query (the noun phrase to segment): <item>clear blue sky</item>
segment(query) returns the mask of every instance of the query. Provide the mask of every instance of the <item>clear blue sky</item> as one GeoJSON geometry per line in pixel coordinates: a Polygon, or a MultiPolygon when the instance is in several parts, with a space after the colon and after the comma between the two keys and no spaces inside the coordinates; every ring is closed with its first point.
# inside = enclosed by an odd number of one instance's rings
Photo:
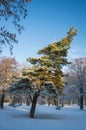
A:
{"type": "MultiPolygon", "coordinates": [[[[32,1],[28,6],[29,14],[26,20],[22,20],[22,22],[25,26],[24,25],[25,29],[20,36],[17,34],[19,42],[17,46],[16,44],[14,47],[14,52],[13,56],[21,63],[27,60],[26,59],[26,58],[31,57],[36,57],[37,55],[37,51],[43,47],[44,47],[53,42],[61,40],[66,34],[70,27],[71,26],[73,26],[78,29],[78,34],[74,39],[72,43],[71,48],[68,55],[69,59],[72,59],[78,57],[86,57],[86,0],[32,0],[32,1]]],[[[7,55],[5,56],[10,56],[8,49],[4,49],[2,56],[7,55]]],[[[10,28],[11,29],[13,28],[8,25],[10,28]]]]}

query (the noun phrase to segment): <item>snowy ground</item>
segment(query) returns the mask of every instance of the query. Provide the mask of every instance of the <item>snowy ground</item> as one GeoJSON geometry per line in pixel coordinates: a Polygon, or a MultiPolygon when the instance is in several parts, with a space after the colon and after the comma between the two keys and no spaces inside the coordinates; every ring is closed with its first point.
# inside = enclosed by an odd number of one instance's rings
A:
{"type": "Polygon", "coordinates": [[[8,107],[6,104],[4,110],[0,110],[0,130],[86,130],[86,110],[81,111],[76,105],[72,106],[67,106],[63,108],[60,109],[62,110],[56,110],[55,106],[50,106],[50,107],[46,105],[40,105],[42,106],[37,105],[35,117],[34,119],[29,118],[29,112],[30,108],[24,105],[19,107],[14,108],[12,107],[8,107]]]}

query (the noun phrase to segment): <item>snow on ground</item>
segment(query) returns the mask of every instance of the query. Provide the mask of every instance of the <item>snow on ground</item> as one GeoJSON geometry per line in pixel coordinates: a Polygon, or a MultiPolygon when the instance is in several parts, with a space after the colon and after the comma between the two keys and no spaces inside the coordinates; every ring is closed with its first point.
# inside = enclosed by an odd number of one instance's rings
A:
{"type": "Polygon", "coordinates": [[[86,110],[80,110],[76,105],[72,106],[67,106],[60,109],[62,110],[56,110],[56,107],[54,106],[41,105],[37,105],[35,114],[35,118],[29,118],[29,113],[30,107],[27,106],[23,104],[22,106],[19,106],[15,108],[11,107],[9,107],[6,103],[4,110],[0,110],[0,130],[86,130],[86,110]]]}

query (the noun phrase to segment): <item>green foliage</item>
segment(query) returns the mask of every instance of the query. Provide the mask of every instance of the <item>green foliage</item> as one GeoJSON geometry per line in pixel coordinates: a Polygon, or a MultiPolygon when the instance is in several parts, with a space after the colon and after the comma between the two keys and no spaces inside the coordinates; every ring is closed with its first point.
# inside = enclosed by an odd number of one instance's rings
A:
{"type": "MultiPolygon", "coordinates": [[[[36,77],[34,78],[36,83],[36,81],[39,83],[38,81],[42,80],[43,82],[46,81],[53,81],[53,82],[60,92],[61,92],[62,88],[62,86],[64,86],[63,74],[62,70],[62,66],[68,64],[67,57],[68,49],[69,49],[74,36],[77,34],[77,29],[76,29],[72,27],[71,27],[68,33],[67,32],[67,36],[61,40],[61,41],[50,44],[46,47],[45,47],[42,49],[38,51],[38,54],[43,55],[39,58],[35,58],[31,57],[26,60],[31,63],[33,65],[31,69],[35,74],[35,76],[33,74],[32,77],[36,77]]],[[[30,73],[29,72],[28,75],[30,75],[31,78],[31,76],[30,73]]]]}
{"type": "MultiPolygon", "coordinates": [[[[27,88],[28,83],[26,82],[25,84],[24,80],[27,79],[28,79],[29,83],[29,86],[30,84],[32,88],[31,88],[34,92],[34,94],[40,95],[40,93],[42,90],[42,88],[43,84],[52,82],[53,83],[56,88],[57,86],[57,88],[60,94],[62,91],[62,89],[64,85],[64,80],[63,75],[64,77],[62,70],[62,66],[67,64],[68,63],[67,59],[66,55],[67,57],[67,52],[70,47],[70,41],[72,42],[73,37],[76,35],[76,29],[72,28],[70,28],[69,32],[66,37],[68,40],[69,38],[69,43],[65,44],[62,41],[62,40],[59,42],[57,42],[50,44],[46,47],[45,47],[38,52],[38,53],[43,55],[38,58],[30,58],[32,57],[27,58],[27,61],[33,65],[30,67],[23,68],[22,73],[23,79],[21,78],[17,83],[17,85],[14,83],[13,87],[14,85],[16,89],[17,90],[16,86],[23,90],[22,86],[27,88]]],[[[47,87],[47,89],[49,89],[49,87],[47,87]]],[[[46,87],[45,85],[44,88],[46,88],[46,87]]],[[[51,86],[50,90],[52,88],[51,86]]],[[[43,90],[44,92],[46,91],[44,90],[43,90]]]]}
{"type": "Polygon", "coordinates": [[[10,85],[12,87],[9,87],[8,92],[12,94],[16,94],[14,95],[18,94],[16,95],[21,94],[25,94],[23,93],[28,94],[32,91],[30,90],[32,90],[31,83],[30,79],[26,77],[19,77],[21,78],[17,78],[14,83],[13,81],[10,85]]]}
{"type": "Polygon", "coordinates": [[[54,43],[50,44],[46,47],[42,48],[44,49],[39,50],[38,54],[42,54],[42,56],[38,58],[32,58],[34,57],[27,58],[27,61],[32,64],[32,66],[28,68],[24,68],[22,72],[22,74],[24,77],[28,77],[28,78],[31,83],[31,87],[30,85],[27,87],[28,84],[26,83],[25,85],[24,81],[22,82],[17,82],[17,86],[15,83],[14,86],[14,90],[13,90],[13,86],[11,89],[13,91],[15,91],[19,89],[23,93],[24,91],[27,92],[27,88],[29,88],[30,91],[29,92],[30,97],[32,97],[32,104],[30,112],[30,117],[33,119],[36,106],[37,100],[39,95],[43,97],[47,96],[49,98],[55,98],[59,95],[58,94],[59,91],[60,94],[62,92],[62,88],[64,84],[63,78],[63,74],[61,68],[62,70],[62,65],[64,65],[68,63],[66,56],[67,56],[67,51],[70,47],[70,44],[73,38],[76,34],[76,29],[72,28],[70,28],[69,32],[66,38],[68,42],[66,43],[68,44],[64,44],[62,40],[59,42],[54,43]],[[22,89],[22,85],[24,85],[23,87],[22,89]],[[57,93],[57,88],[58,90],[58,91],[57,93]]]}

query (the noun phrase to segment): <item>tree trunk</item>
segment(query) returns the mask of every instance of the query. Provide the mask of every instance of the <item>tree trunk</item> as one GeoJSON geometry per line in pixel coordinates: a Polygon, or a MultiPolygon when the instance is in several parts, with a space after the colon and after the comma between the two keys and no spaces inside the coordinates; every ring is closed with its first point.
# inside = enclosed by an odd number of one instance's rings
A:
{"type": "Polygon", "coordinates": [[[81,87],[80,90],[80,109],[84,110],[83,109],[83,87],[81,87]]]}
{"type": "Polygon", "coordinates": [[[83,94],[80,98],[80,109],[84,110],[83,109],[83,94]]]}
{"type": "Polygon", "coordinates": [[[4,107],[4,102],[5,94],[3,92],[1,95],[0,106],[0,108],[3,109],[4,107]]]}
{"type": "Polygon", "coordinates": [[[34,115],[37,102],[38,97],[38,93],[35,93],[33,97],[32,104],[30,112],[30,117],[33,118],[34,118],[34,115]]]}
{"type": "Polygon", "coordinates": [[[30,97],[27,97],[26,101],[26,105],[30,105],[31,101],[30,102],[30,97]]]}

